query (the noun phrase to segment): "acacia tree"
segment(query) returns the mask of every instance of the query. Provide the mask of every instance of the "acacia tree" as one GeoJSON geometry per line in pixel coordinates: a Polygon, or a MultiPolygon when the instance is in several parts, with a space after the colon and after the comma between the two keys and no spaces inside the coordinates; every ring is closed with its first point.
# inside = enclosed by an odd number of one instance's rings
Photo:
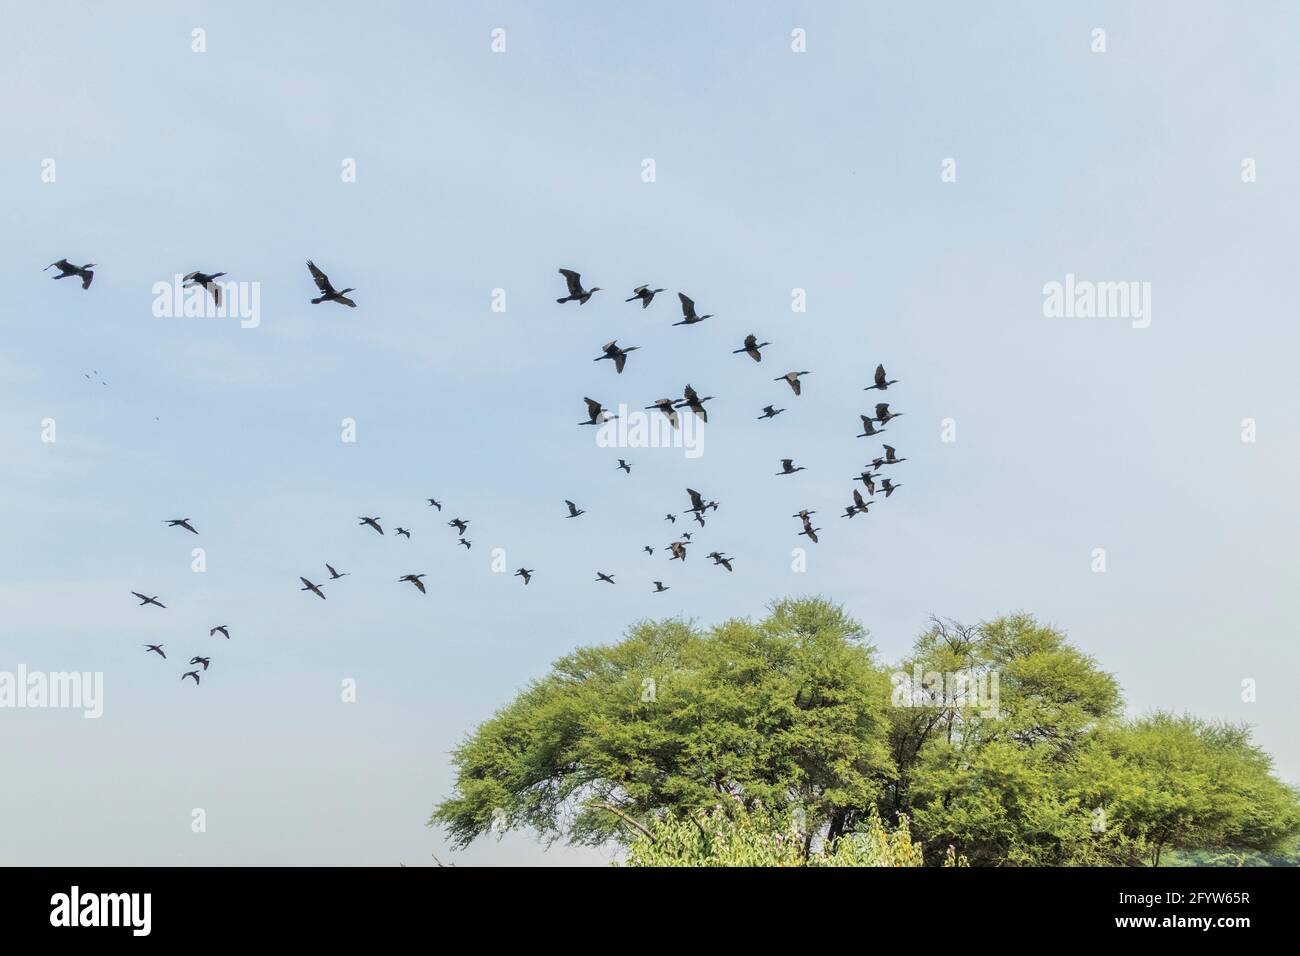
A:
{"type": "MultiPolygon", "coordinates": [[[[863,628],[826,600],[779,601],[762,621],[733,620],[703,631],[681,620],[639,623],[618,644],[576,650],[470,735],[454,753],[456,791],[436,808],[431,820],[462,846],[501,823],[576,843],[641,841],[643,860],[669,860],[645,844],[660,827],[677,846],[712,806],[766,807],[783,819],[798,817],[804,845],[780,858],[818,862],[828,857],[817,848],[860,845],[840,838],[907,820],[931,865],[951,857],[979,865],[1159,865],[1164,849],[1275,852],[1300,832],[1297,792],[1272,776],[1269,758],[1251,745],[1246,730],[1162,715],[1126,722],[1117,683],[1059,632],[1020,613],[972,627],[936,621],[892,674],[879,665],[863,628]],[[942,688],[899,698],[893,677],[914,671],[998,676],[996,704],[953,697],[942,688]]],[[[720,857],[710,851],[699,858],[716,866],[720,857]]]]}
{"type": "Polygon", "coordinates": [[[682,621],[642,622],[617,645],[581,649],[557,662],[551,672],[477,729],[452,755],[458,774],[455,794],[438,806],[430,822],[443,825],[460,846],[487,832],[496,822],[534,828],[547,839],[595,844],[627,833],[610,806],[635,819],[656,811],[706,807],[732,795],[776,806],[798,805],[808,821],[809,840],[822,831],[842,832],[851,818],[874,804],[893,767],[885,746],[888,682],[861,627],[830,602],[817,599],[776,603],[761,622],[732,620],[703,632],[682,621]]]}

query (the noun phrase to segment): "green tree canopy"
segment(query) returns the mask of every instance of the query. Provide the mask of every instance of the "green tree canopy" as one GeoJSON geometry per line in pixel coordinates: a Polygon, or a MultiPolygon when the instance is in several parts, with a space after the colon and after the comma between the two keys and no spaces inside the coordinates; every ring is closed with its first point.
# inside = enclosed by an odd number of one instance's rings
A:
{"type": "Polygon", "coordinates": [[[680,620],[638,622],[616,645],[579,648],[468,736],[454,753],[456,791],[436,808],[431,819],[460,847],[499,826],[533,828],[546,839],[592,844],[613,840],[640,848],[635,860],[667,862],[666,846],[722,866],[700,829],[701,813],[727,806],[725,826],[768,840],[783,830],[736,815],[735,809],[765,807],[774,820],[797,820],[804,845],[780,858],[822,863],[883,831],[881,821],[911,821],[904,842],[933,865],[956,858],[978,865],[1078,865],[1160,863],[1162,850],[1273,853],[1300,833],[1296,790],[1274,778],[1270,762],[1243,729],[1162,714],[1125,721],[1118,683],[1056,630],[1020,613],[972,627],[936,620],[897,668],[884,667],[860,624],[823,598],[778,601],[762,621],[731,620],[704,630],[680,620]]]}

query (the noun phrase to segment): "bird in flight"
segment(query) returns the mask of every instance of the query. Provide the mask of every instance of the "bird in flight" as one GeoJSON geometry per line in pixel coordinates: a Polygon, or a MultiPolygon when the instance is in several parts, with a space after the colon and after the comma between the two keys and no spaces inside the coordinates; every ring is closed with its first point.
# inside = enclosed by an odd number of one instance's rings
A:
{"type": "Polygon", "coordinates": [[[874,496],[875,489],[874,476],[870,471],[865,470],[853,480],[861,480],[866,488],[869,495],[874,496]]]}
{"type": "Polygon", "coordinates": [[[330,580],[335,580],[345,576],[349,576],[349,572],[337,572],[330,564],[326,563],[325,565],[330,575],[330,580]]]}
{"type": "Polygon", "coordinates": [[[806,522],[809,520],[810,516],[817,513],[815,510],[802,509],[791,517],[796,517],[806,522]]]}
{"type": "Polygon", "coordinates": [[[184,518],[182,519],[165,519],[165,523],[170,527],[180,527],[197,535],[197,531],[190,523],[190,518],[184,518]]]}
{"type": "Polygon", "coordinates": [[[455,527],[460,535],[465,535],[469,521],[456,518],[448,522],[448,526],[455,527]]]}
{"type": "Polygon", "coordinates": [[[853,518],[858,512],[867,513],[869,507],[872,502],[867,502],[862,496],[861,492],[855,488],[852,493],[853,499],[853,503],[846,507],[845,514],[840,517],[853,518]]]}
{"type": "Polygon", "coordinates": [[[56,280],[67,278],[71,276],[77,276],[81,278],[83,291],[90,287],[94,274],[91,270],[95,263],[89,263],[83,266],[75,266],[66,259],[61,259],[45,267],[45,271],[51,268],[56,268],[60,269],[60,274],[52,278],[56,280]]]}
{"type": "Polygon", "coordinates": [[[334,301],[346,306],[356,308],[356,303],[351,299],[345,294],[356,290],[351,287],[336,291],[332,285],[327,275],[316,266],[312,261],[308,260],[307,265],[319,290],[321,295],[311,300],[312,304],[319,304],[326,301],[334,301]]]}
{"type": "Polygon", "coordinates": [[[215,634],[220,633],[229,641],[230,637],[228,630],[228,626],[224,625],[220,626],[217,626],[210,629],[209,636],[215,636],[215,634]]]}
{"type": "Polygon", "coordinates": [[[589,290],[582,289],[580,274],[572,270],[562,268],[557,271],[565,278],[568,292],[568,296],[555,300],[561,304],[576,300],[581,305],[585,305],[595,291],[601,291],[600,287],[594,287],[589,290]]]}
{"type": "Polygon", "coordinates": [[[897,384],[897,380],[887,380],[884,366],[881,364],[877,366],[874,375],[874,384],[865,388],[864,390],[887,390],[890,385],[897,384]]]}
{"type": "Polygon", "coordinates": [[[746,354],[756,362],[761,362],[762,357],[760,349],[772,344],[768,342],[759,343],[755,334],[751,333],[745,337],[742,349],[733,350],[733,354],[746,354]]]}
{"type": "Polygon", "coordinates": [[[903,486],[900,484],[895,484],[888,478],[884,478],[881,483],[881,487],[884,491],[887,499],[896,490],[903,486]]]}
{"type": "Polygon", "coordinates": [[[671,513],[665,515],[665,520],[670,522],[675,523],[676,519],[675,515],[671,513]]]}
{"type": "Polygon", "coordinates": [[[385,534],[378,522],[382,519],[379,517],[373,517],[359,516],[359,521],[360,525],[369,525],[380,534],[385,534]]]}
{"type": "Polygon", "coordinates": [[[633,296],[625,300],[626,303],[640,299],[643,310],[650,304],[656,294],[665,291],[662,289],[651,289],[646,285],[637,286],[633,291],[633,296]]]}
{"type": "Polygon", "coordinates": [[[518,576],[522,578],[525,585],[530,583],[532,574],[535,573],[535,569],[521,568],[514,573],[514,576],[518,576]]]}
{"type": "Polygon", "coordinates": [[[314,584],[304,577],[300,576],[300,580],[304,583],[304,587],[300,588],[301,591],[310,591],[323,600],[326,599],[319,586],[314,584]]]}
{"type": "Polygon", "coordinates": [[[598,583],[602,581],[608,583],[613,584],[615,583],[613,573],[608,574],[603,572],[597,571],[597,575],[596,582],[598,583]]]}
{"type": "Polygon", "coordinates": [[[650,406],[646,406],[646,410],[658,408],[668,419],[673,428],[679,428],[678,416],[674,410],[674,401],[669,398],[661,398],[650,406]]]}
{"type": "Polygon", "coordinates": [[[669,587],[664,585],[661,581],[654,581],[655,589],[653,593],[661,593],[665,591],[670,589],[669,587]]]}
{"type": "Polygon", "coordinates": [[[654,548],[648,545],[643,546],[643,550],[649,555],[653,556],[654,552],[654,548]]]}
{"type": "Polygon", "coordinates": [[[805,516],[803,519],[803,530],[798,534],[808,536],[813,543],[818,543],[819,540],[816,533],[821,528],[814,528],[810,518],[805,516]]]}
{"type": "Polygon", "coordinates": [[[776,409],[771,405],[767,405],[763,407],[764,414],[758,416],[758,421],[767,418],[773,418],[785,410],[786,409],[776,409]]]}
{"type": "Polygon", "coordinates": [[[472,547],[472,543],[468,540],[463,537],[459,538],[459,544],[464,546],[467,550],[472,547]]]}
{"type": "Polygon", "coordinates": [[[776,473],[779,476],[792,474],[800,470],[806,470],[804,466],[795,467],[793,464],[793,459],[781,459],[783,471],[776,473]]]}
{"type": "Polygon", "coordinates": [[[163,649],[164,645],[146,644],[146,653],[154,652],[164,659],[166,659],[166,655],[163,649]]]}
{"type": "Polygon", "coordinates": [[[888,403],[878,403],[876,406],[876,420],[881,424],[885,424],[893,418],[900,417],[904,413],[892,413],[889,409],[888,403]]]}
{"type": "Polygon", "coordinates": [[[855,437],[871,437],[883,433],[884,429],[879,429],[874,426],[874,419],[866,415],[860,415],[864,431],[855,437]]]}
{"type": "Polygon", "coordinates": [[[701,494],[693,489],[687,488],[686,490],[693,506],[684,513],[691,513],[693,512],[698,514],[704,512],[708,506],[705,502],[701,494]]]}
{"type": "Polygon", "coordinates": [[[679,297],[684,318],[680,321],[672,324],[673,326],[695,324],[713,316],[709,314],[701,316],[697,314],[694,301],[684,294],[679,292],[679,297]]]}
{"type": "Polygon", "coordinates": [[[214,280],[227,274],[224,271],[209,275],[195,270],[183,277],[184,288],[202,287],[210,294],[216,306],[221,306],[221,285],[214,280]]]}
{"type": "Polygon", "coordinates": [[[585,513],[585,510],[577,508],[574,502],[566,499],[565,503],[569,511],[568,518],[574,518],[585,513]]]}
{"type": "Polygon", "coordinates": [[[411,535],[408,529],[403,528],[399,526],[395,530],[395,534],[404,536],[410,539],[411,535]]]}
{"type": "Polygon", "coordinates": [[[729,572],[733,571],[731,563],[735,558],[729,558],[719,552],[715,551],[710,553],[706,556],[713,559],[715,565],[721,565],[729,572]]]}
{"type": "Polygon", "coordinates": [[[206,657],[196,656],[190,659],[189,664],[192,665],[201,664],[205,672],[210,664],[210,658],[206,657]]]}
{"type": "Polygon", "coordinates": [[[401,582],[410,582],[423,594],[427,594],[426,589],[421,579],[428,575],[423,574],[407,574],[398,579],[401,582]]]}
{"type": "Polygon", "coordinates": [[[811,374],[811,372],[805,370],[796,372],[789,372],[782,376],[777,377],[774,381],[783,381],[787,382],[796,396],[801,395],[801,387],[800,376],[811,374]]]}
{"type": "Polygon", "coordinates": [[[630,475],[630,466],[624,459],[620,458],[616,467],[618,469],[623,470],[630,475]]]}
{"type": "Polygon", "coordinates": [[[617,340],[613,340],[602,346],[603,354],[592,361],[613,360],[616,369],[616,373],[621,374],[625,366],[627,355],[632,351],[639,349],[639,346],[621,347],[617,345],[617,340]]]}
{"type": "Polygon", "coordinates": [[[668,560],[680,560],[685,561],[687,557],[686,548],[686,543],[683,541],[671,542],[668,546],[672,553],[672,557],[668,560]]]}
{"type": "Polygon", "coordinates": [[[430,506],[437,508],[437,510],[441,511],[442,507],[441,503],[432,498],[427,499],[430,506]]]}
{"type": "Polygon", "coordinates": [[[149,597],[139,592],[130,592],[135,596],[140,599],[140,606],[152,604],[164,609],[166,606],[158,601],[157,596],[149,597]]]}
{"type": "Polygon", "coordinates": [[[590,398],[583,397],[587,407],[589,420],[577,423],[580,425],[598,425],[610,420],[619,416],[612,414],[597,401],[590,398]]]}
{"type": "Polygon", "coordinates": [[[707,411],[703,408],[703,403],[712,400],[713,396],[700,397],[690,384],[686,384],[684,391],[684,398],[675,406],[679,408],[685,407],[690,408],[704,423],[708,421],[707,411]]]}
{"type": "Polygon", "coordinates": [[[897,464],[906,461],[906,458],[896,458],[896,449],[890,445],[884,444],[883,448],[886,454],[884,461],[885,464],[897,464]]]}
{"type": "Polygon", "coordinates": [[[182,681],[191,677],[195,680],[196,686],[200,684],[200,675],[198,671],[191,671],[183,674],[182,681]]]}

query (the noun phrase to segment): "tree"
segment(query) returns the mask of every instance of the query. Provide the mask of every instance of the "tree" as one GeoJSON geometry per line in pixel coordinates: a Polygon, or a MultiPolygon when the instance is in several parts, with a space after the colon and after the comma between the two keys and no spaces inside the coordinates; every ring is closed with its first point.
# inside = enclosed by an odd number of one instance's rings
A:
{"type": "Polygon", "coordinates": [[[552,671],[485,723],[455,751],[456,793],[437,807],[430,823],[443,825],[459,846],[489,831],[495,819],[535,829],[547,839],[596,844],[626,834],[616,816],[591,804],[604,802],[638,818],[657,810],[707,807],[733,795],[775,806],[797,805],[809,821],[808,842],[823,828],[833,837],[849,828],[876,800],[893,767],[885,747],[889,685],[861,626],[828,601],[814,599],[776,603],[762,622],[732,620],[703,632],[682,621],[641,622],[617,645],[581,649],[555,663],[552,671]]]}
{"type": "Polygon", "coordinates": [[[897,669],[882,668],[862,627],[825,599],[779,601],[762,621],[731,620],[704,631],[681,620],[638,623],[619,644],[575,650],[467,738],[454,753],[456,790],[430,818],[462,846],[499,825],[534,828],[547,839],[593,844],[615,839],[631,849],[631,862],[649,865],[732,865],[724,860],[767,860],[808,865],[889,857],[871,841],[883,833],[934,866],[957,858],[973,865],[1158,865],[1174,852],[1206,851],[1206,859],[1287,859],[1300,832],[1297,791],[1273,777],[1270,759],[1251,744],[1246,729],[1162,714],[1126,721],[1117,682],[1056,630],[1020,613],[973,626],[935,620],[897,669]],[[792,820],[802,845],[786,844],[792,820]]]}

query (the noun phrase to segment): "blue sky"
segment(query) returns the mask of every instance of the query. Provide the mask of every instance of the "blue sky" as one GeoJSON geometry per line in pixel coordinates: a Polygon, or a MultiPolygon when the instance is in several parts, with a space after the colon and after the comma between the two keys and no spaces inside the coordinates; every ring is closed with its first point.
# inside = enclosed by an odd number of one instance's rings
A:
{"type": "Polygon", "coordinates": [[[544,850],[525,834],[452,855],[423,821],[452,783],[446,752],[470,729],[576,644],[613,641],[639,617],[758,615],[773,597],[818,593],[840,601],[866,624],[885,659],[900,658],[932,612],[972,621],[1020,608],[1058,625],[1119,678],[1132,713],[1163,707],[1252,724],[1286,779],[1300,780],[1292,675],[1297,672],[1295,322],[1292,282],[1297,207],[1294,37],[1300,13],[1284,4],[1076,4],[665,4],[651,8],[491,3],[467,5],[56,4],[6,10],[0,45],[3,344],[0,348],[0,493],[9,505],[0,557],[0,668],[103,671],[105,716],[92,722],[71,711],[0,711],[7,784],[0,792],[0,860],[28,864],[362,864],[602,862],[608,853],[544,850]],[[596,448],[581,396],[639,408],[690,383],[714,397],[703,456],[596,448]],[[876,394],[861,391],[878,361],[891,371],[903,491],[850,523],[835,517],[879,443],[853,437],[876,394]],[[152,285],[197,268],[261,285],[261,323],[152,316],[152,285]],[[1042,287],[1065,277],[1151,282],[1152,321],[1044,318],[1042,287]],[[723,502],[686,567],[639,552],[673,539],[663,513],[685,509],[688,484],[723,502]],[[817,508],[825,532],[801,575],[790,569],[798,507],[817,508]],[[356,291],[357,310],[313,304],[307,257],[356,291]],[[61,256],[99,263],[89,293],[40,271],[61,256]],[[585,306],[557,306],[563,265],[606,289],[585,306]],[[351,573],[320,601],[295,589],[328,562],[351,573]],[[695,328],[671,328],[679,289],[716,317],[695,328]],[[593,359],[611,338],[640,346],[622,376],[593,359]],[[201,688],[179,683],[179,658],[210,651],[214,665],[201,688]],[[539,573],[529,587],[488,567],[494,547],[539,573]],[[751,330],[772,343],[760,367],[731,352],[751,330]],[[642,281],[670,290],[647,311],[621,301],[642,281]],[[813,369],[800,399],[771,378],[791,369],[813,369]],[[714,546],[738,557],[731,576],[700,559],[714,546]],[[129,590],[160,594],[169,609],[137,608],[129,590]],[[359,514],[382,515],[390,536],[355,527],[359,514]],[[445,520],[472,519],[468,554],[445,520]],[[395,578],[427,571],[426,599],[395,578]],[[788,455],[809,469],[789,478],[772,475],[788,455]],[[161,640],[174,660],[144,657],[142,643],[161,640]],[[190,572],[194,545],[207,548],[208,572],[190,572]],[[754,421],[767,402],[790,410],[772,422],[754,421]],[[357,443],[340,442],[341,419],[357,420],[357,443]],[[191,809],[207,810],[207,833],[191,833],[191,809]],[[161,523],[191,516],[199,539],[161,523]],[[357,681],[357,703],[340,703],[341,680],[357,681]],[[790,51],[792,29],[807,30],[807,53],[790,51]],[[491,53],[492,29],[506,29],[507,52],[491,53]],[[58,441],[40,441],[42,419],[56,419],[58,441]],[[206,29],[207,52],[191,52],[192,29],[206,29]],[[1258,441],[1241,441],[1242,419],[1257,420],[1258,441]],[[807,290],[807,312],[791,311],[793,288],[807,290]],[[616,572],[616,587],[593,584],[595,569],[616,572]],[[565,497],[589,512],[565,521],[565,497]]]}

